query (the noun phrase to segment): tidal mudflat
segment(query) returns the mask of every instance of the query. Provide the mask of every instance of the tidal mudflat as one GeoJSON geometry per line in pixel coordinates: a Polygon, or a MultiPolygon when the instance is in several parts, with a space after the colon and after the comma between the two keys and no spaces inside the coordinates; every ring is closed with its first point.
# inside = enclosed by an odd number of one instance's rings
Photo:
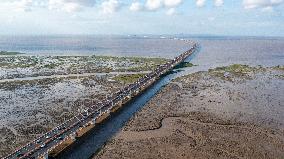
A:
{"type": "Polygon", "coordinates": [[[109,72],[123,72],[132,71],[134,72],[145,71],[153,69],[158,65],[166,62],[168,60],[161,58],[153,58],[131,57],[124,57],[102,56],[39,56],[0,56],[0,79],[8,79],[30,77],[57,75],[80,74],[88,73],[109,72]]]}
{"type": "Polygon", "coordinates": [[[51,129],[57,125],[70,118],[94,104],[108,97],[108,95],[120,89],[130,82],[137,80],[144,73],[153,69],[158,65],[168,60],[165,59],[153,58],[120,57],[100,56],[6,56],[0,58],[1,77],[0,86],[0,156],[3,156],[35,138],[39,135],[51,129]]]}
{"type": "Polygon", "coordinates": [[[284,71],[283,66],[267,67],[242,65],[234,64],[229,66],[212,69],[183,76],[176,79],[166,86],[139,111],[132,118],[122,129],[119,133],[112,138],[96,155],[94,158],[129,158],[133,159],[150,158],[250,158],[283,158],[284,154],[284,100],[283,96],[284,92],[284,71]]]}

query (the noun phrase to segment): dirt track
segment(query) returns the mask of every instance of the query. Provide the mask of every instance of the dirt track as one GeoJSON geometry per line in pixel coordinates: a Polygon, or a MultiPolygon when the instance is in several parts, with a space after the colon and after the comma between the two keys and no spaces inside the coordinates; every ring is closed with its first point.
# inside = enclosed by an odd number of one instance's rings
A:
{"type": "Polygon", "coordinates": [[[94,158],[129,158],[133,159],[150,158],[226,158],[284,158],[284,92],[283,68],[254,68],[246,66],[235,65],[229,67],[219,68],[205,72],[200,72],[177,79],[168,85],[162,90],[140,111],[128,122],[121,132],[120,132],[109,142],[105,146],[94,158]]]}

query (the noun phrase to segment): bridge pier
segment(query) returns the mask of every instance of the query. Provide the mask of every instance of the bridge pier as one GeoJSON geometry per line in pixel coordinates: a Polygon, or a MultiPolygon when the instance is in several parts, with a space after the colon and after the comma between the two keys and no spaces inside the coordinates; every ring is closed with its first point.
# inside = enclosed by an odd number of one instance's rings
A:
{"type": "Polygon", "coordinates": [[[137,95],[141,92],[137,90],[133,92],[132,97],[138,96],[137,95]]]}
{"type": "Polygon", "coordinates": [[[95,123],[97,124],[102,122],[107,118],[110,116],[110,112],[108,109],[108,111],[103,113],[96,119],[95,123]]]}
{"type": "Polygon", "coordinates": [[[122,101],[119,101],[116,105],[112,107],[110,111],[112,112],[110,113],[113,113],[120,109],[121,108],[123,104],[122,105],[122,101]]]}
{"type": "Polygon", "coordinates": [[[76,132],[75,132],[73,133],[69,136],[72,140],[74,140],[75,142],[76,138],[76,132]]]}
{"type": "Polygon", "coordinates": [[[131,100],[131,96],[130,95],[126,96],[122,101],[123,106],[125,104],[129,101],[131,100]]]}
{"type": "Polygon", "coordinates": [[[76,133],[74,133],[72,134],[67,137],[60,143],[53,148],[48,154],[50,156],[54,157],[56,156],[66,148],[75,142],[76,138],[76,133]]]}
{"type": "Polygon", "coordinates": [[[96,118],[93,118],[92,121],[92,122],[95,126],[96,120],[96,118]]]}
{"type": "Polygon", "coordinates": [[[48,153],[46,153],[44,154],[37,158],[40,159],[48,159],[49,157],[48,153]]]}
{"type": "Polygon", "coordinates": [[[93,128],[94,128],[95,124],[91,123],[93,122],[92,121],[88,122],[85,126],[84,124],[81,128],[78,129],[76,133],[78,135],[75,137],[81,137],[86,133],[93,128]]]}

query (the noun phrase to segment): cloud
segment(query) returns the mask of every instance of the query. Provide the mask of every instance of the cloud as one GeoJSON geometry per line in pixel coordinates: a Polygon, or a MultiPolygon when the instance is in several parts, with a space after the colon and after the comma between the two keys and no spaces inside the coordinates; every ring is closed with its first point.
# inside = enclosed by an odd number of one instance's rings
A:
{"type": "Polygon", "coordinates": [[[196,0],[196,4],[198,7],[202,7],[205,6],[206,0],[196,0]]]}
{"type": "Polygon", "coordinates": [[[73,12],[80,11],[85,7],[93,7],[95,3],[95,1],[93,0],[49,0],[48,7],[49,9],[54,10],[52,9],[58,10],[62,10],[68,12],[73,12]]]}
{"type": "Polygon", "coordinates": [[[167,9],[166,14],[167,15],[173,15],[177,13],[176,8],[177,7],[183,3],[183,0],[146,0],[144,4],[141,4],[143,3],[137,1],[132,3],[129,8],[132,11],[142,11],[140,10],[147,11],[155,11],[161,9],[167,9]]]}
{"type": "Polygon", "coordinates": [[[132,11],[141,11],[143,9],[143,5],[139,2],[134,2],[130,5],[129,9],[132,11]]]}
{"type": "Polygon", "coordinates": [[[176,14],[176,9],[174,8],[169,8],[171,9],[167,10],[166,14],[170,16],[176,14]]]}
{"type": "Polygon", "coordinates": [[[208,21],[212,21],[210,22],[215,21],[216,17],[208,17],[208,21]]]}
{"type": "Polygon", "coordinates": [[[145,8],[151,11],[160,9],[161,8],[173,8],[177,7],[182,4],[183,0],[146,0],[145,8]]]}
{"type": "Polygon", "coordinates": [[[260,8],[264,8],[271,7],[279,5],[283,3],[283,0],[243,0],[243,4],[244,8],[249,9],[260,8]]]}
{"type": "Polygon", "coordinates": [[[224,2],[223,0],[215,0],[214,6],[215,5],[217,7],[223,6],[224,2]]]}
{"type": "Polygon", "coordinates": [[[147,0],[145,5],[148,10],[156,10],[162,7],[163,5],[162,1],[163,2],[162,0],[147,0]]]}
{"type": "MultiPolygon", "coordinates": [[[[199,7],[204,7],[206,4],[206,0],[196,0],[196,6],[199,7]]],[[[217,7],[223,6],[224,2],[224,0],[214,0],[214,5],[217,7]]]]}
{"type": "Polygon", "coordinates": [[[0,2],[3,5],[12,9],[12,10],[19,11],[31,11],[35,8],[41,7],[45,7],[47,6],[47,2],[49,1],[45,0],[13,0],[7,1],[9,0],[2,0],[4,1],[0,2]]]}
{"type": "MultiPolygon", "coordinates": [[[[183,0],[146,0],[145,8],[148,10],[153,11],[155,11],[161,8],[169,8],[169,11],[168,9],[167,14],[173,12],[173,9],[176,10],[175,8],[179,6],[183,3],[183,0]]],[[[207,0],[196,0],[196,3],[197,7],[202,7],[206,5],[207,0]]],[[[224,2],[224,0],[214,0],[214,5],[217,7],[223,6],[224,2]]]]}
{"type": "Polygon", "coordinates": [[[262,8],[262,11],[265,12],[273,12],[274,11],[273,7],[269,6],[270,7],[266,7],[262,8]]]}
{"type": "Polygon", "coordinates": [[[14,4],[15,10],[22,11],[31,11],[33,7],[34,4],[32,0],[20,0],[22,1],[14,2],[14,4]]]}
{"type": "Polygon", "coordinates": [[[120,7],[120,2],[119,4],[118,0],[109,0],[102,2],[101,6],[102,10],[102,12],[105,14],[111,14],[117,11],[120,7]]]}
{"type": "Polygon", "coordinates": [[[68,12],[72,12],[79,11],[86,7],[93,7],[95,3],[95,0],[13,0],[7,1],[9,0],[4,0],[3,3],[5,3],[15,10],[27,11],[31,11],[37,8],[44,8],[52,10],[62,10],[68,12]]]}
{"type": "Polygon", "coordinates": [[[183,1],[184,0],[164,0],[164,4],[165,6],[170,8],[179,6],[183,1]]]}

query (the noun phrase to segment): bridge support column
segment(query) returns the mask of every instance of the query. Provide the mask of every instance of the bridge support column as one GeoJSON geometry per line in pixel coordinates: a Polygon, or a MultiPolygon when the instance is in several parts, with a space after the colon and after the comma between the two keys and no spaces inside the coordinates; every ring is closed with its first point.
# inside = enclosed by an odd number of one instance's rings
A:
{"type": "Polygon", "coordinates": [[[75,141],[76,139],[76,133],[72,133],[69,137],[73,140],[75,141]]]}
{"type": "Polygon", "coordinates": [[[110,111],[112,112],[110,113],[113,113],[120,109],[121,108],[123,104],[122,105],[122,101],[119,101],[116,105],[112,107],[110,111]]]}
{"type": "Polygon", "coordinates": [[[93,128],[94,128],[95,125],[91,122],[93,121],[91,121],[89,122],[77,130],[77,137],[81,137],[86,133],[93,128]]]}
{"type": "Polygon", "coordinates": [[[92,120],[92,124],[94,124],[94,126],[96,122],[96,118],[93,118],[92,120]]]}
{"type": "Polygon", "coordinates": [[[76,139],[76,133],[74,133],[65,138],[62,142],[57,145],[49,152],[49,156],[55,157],[56,156],[66,148],[72,144],[73,144],[76,139]]]}
{"type": "Polygon", "coordinates": [[[127,103],[127,102],[131,100],[131,96],[127,95],[129,96],[126,96],[123,100],[122,98],[122,103],[123,105],[127,103]]]}
{"type": "Polygon", "coordinates": [[[105,119],[109,117],[110,113],[110,111],[108,111],[103,113],[96,119],[95,123],[97,123],[95,124],[103,122],[105,119]]]}
{"type": "Polygon", "coordinates": [[[48,155],[49,157],[48,153],[46,153],[37,158],[40,159],[48,159],[48,155]]]}
{"type": "Polygon", "coordinates": [[[142,85],[140,88],[140,92],[143,92],[145,89],[145,85],[142,85]]]}
{"type": "Polygon", "coordinates": [[[47,152],[44,156],[44,159],[48,159],[49,157],[48,153],[47,152]]]}
{"type": "Polygon", "coordinates": [[[132,97],[133,97],[137,96],[140,92],[137,90],[133,92],[132,97]]]}

